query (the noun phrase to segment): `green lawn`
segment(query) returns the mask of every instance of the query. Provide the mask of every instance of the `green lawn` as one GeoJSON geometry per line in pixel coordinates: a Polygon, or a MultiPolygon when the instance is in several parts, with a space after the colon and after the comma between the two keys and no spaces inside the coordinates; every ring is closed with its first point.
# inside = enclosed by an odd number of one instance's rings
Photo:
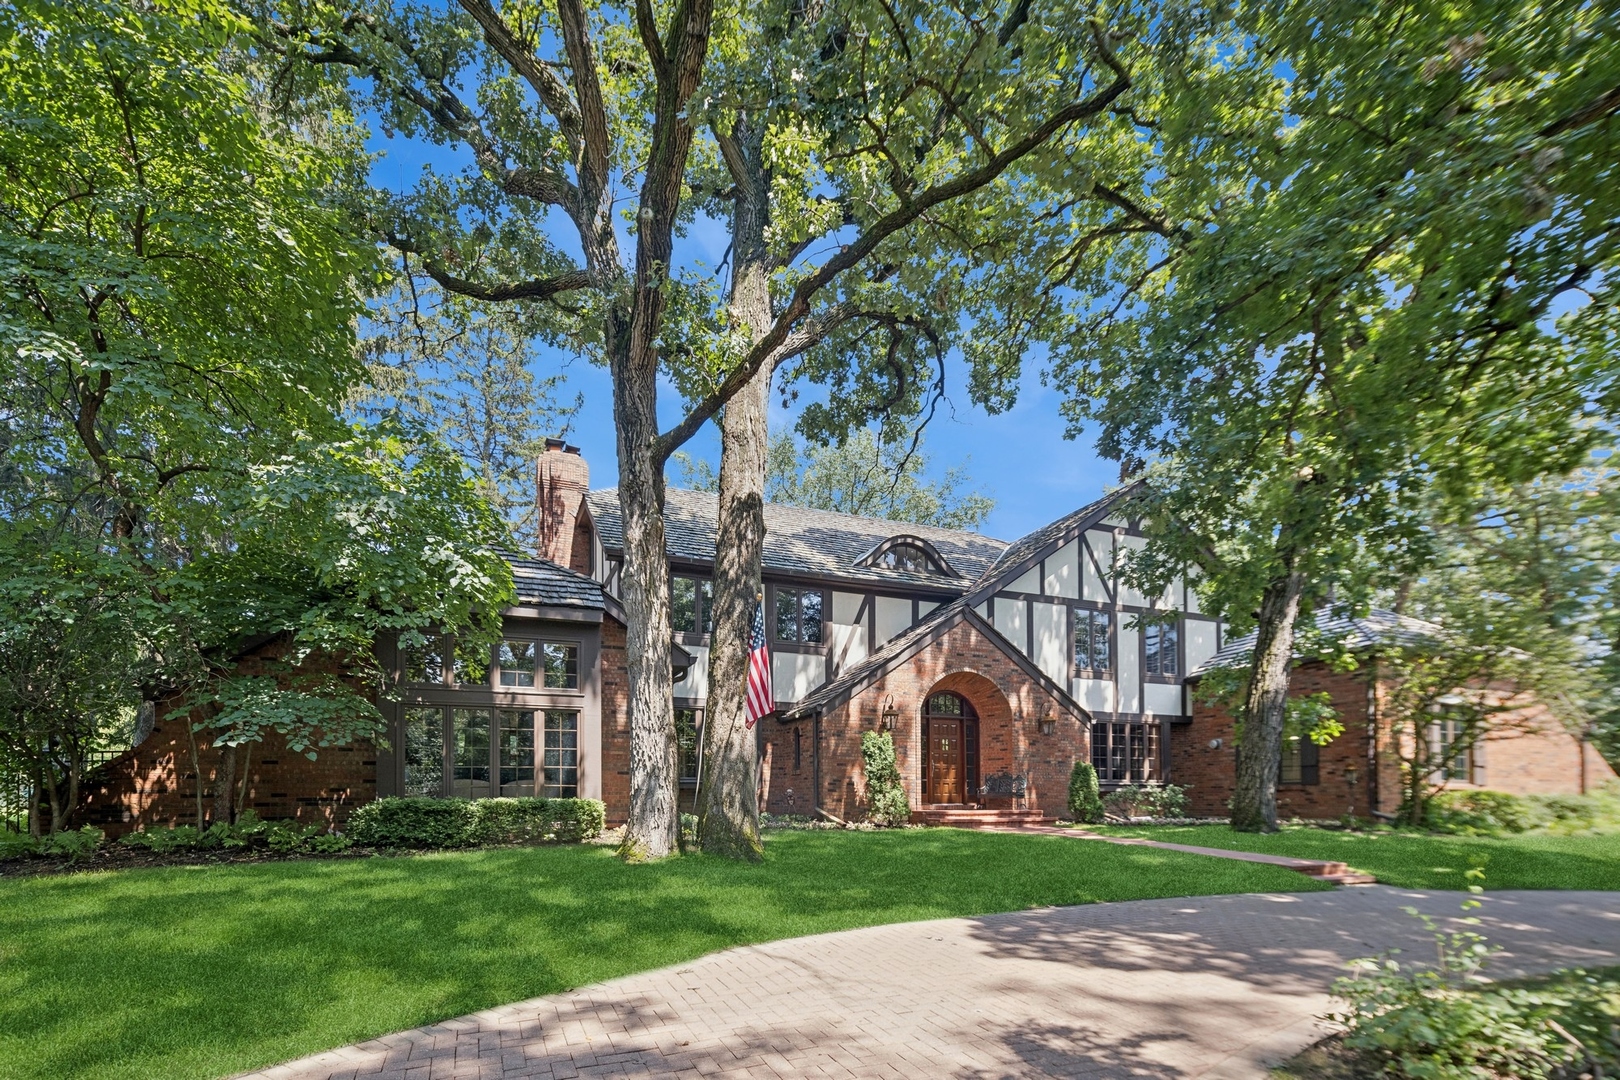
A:
{"type": "Polygon", "coordinates": [[[1382,883],[1415,888],[1464,889],[1468,883],[1463,876],[1475,859],[1485,859],[1485,889],[1545,889],[1620,890],[1620,833],[1564,836],[1529,834],[1499,838],[1444,836],[1386,830],[1351,832],[1295,825],[1269,835],[1238,833],[1223,825],[1180,827],[1094,827],[1094,831],[1111,835],[1132,836],[1200,846],[1342,861],[1376,876],[1382,883]]]}
{"type": "Polygon", "coordinates": [[[1324,887],[1290,871],[1259,865],[1062,838],[994,835],[942,829],[896,833],[789,832],[770,835],[765,865],[752,867],[697,856],[631,868],[600,847],[507,849],[410,857],[191,867],[0,880],[0,1078],[139,1080],[223,1075],[487,1007],[674,963],[729,946],[867,925],[1087,902],[1252,891],[1301,891],[1324,887]]]}

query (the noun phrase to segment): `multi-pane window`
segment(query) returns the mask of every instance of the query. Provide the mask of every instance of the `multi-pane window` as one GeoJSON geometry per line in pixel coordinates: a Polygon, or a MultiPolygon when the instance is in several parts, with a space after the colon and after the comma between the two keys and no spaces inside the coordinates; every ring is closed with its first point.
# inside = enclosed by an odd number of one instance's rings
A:
{"type": "Polygon", "coordinates": [[[883,568],[918,573],[937,573],[939,568],[922,548],[914,544],[899,543],[891,547],[875,560],[874,565],[883,568]]]}
{"type": "Polygon", "coordinates": [[[1432,758],[1439,764],[1435,774],[1441,781],[1473,782],[1473,748],[1466,743],[1466,725],[1460,720],[1443,719],[1431,726],[1432,758]]]}
{"type": "Polygon", "coordinates": [[[445,668],[444,649],[447,639],[429,634],[421,645],[405,645],[403,666],[405,681],[415,683],[440,683],[444,682],[445,668]]]}
{"type": "Polygon", "coordinates": [[[536,644],[531,641],[521,641],[503,640],[499,647],[499,685],[514,687],[531,687],[535,686],[536,662],[536,644]]]}
{"type": "Polygon", "coordinates": [[[1092,762],[1100,781],[1107,783],[1140,783],[1161,779],[1158,724],[1103,722],[1099,721],[1092,726],[1092,762]]]}
{"type": "Polygon", "coordinates": [[[671,623],[673,631],[708,634],[712,632],[712,580],[677,576],[671,578],[671,623]]]}
{"type": "Polygon", "coordinates": [[[1283,739],[1279,767],[1278,782],[1284,784],[1317,784],[1319,780],[1320,747],[1306,737],[1288,736],[1283,739]]]}
{"type": "Polygon", "coordinates": [[[535,790],[535,733],[534,712],[527,710],[501,710],[497,713],[499,721],[499,736],[497,745],[499,776],[499,792],[502,797],[531,797],[535,790]]]}
{"type": "Polygon", "coordinates": [[[782,587],[776,587],[775,592],[775,636],[778,641],[817,644],[823,643],[823,593],[819,590],[782,587]]]}
{"type": "Polygon", "coordinates": [[[1179,627],[1174,623],[1148,623],[1143,628],[1144,650],[1144,674],[1160,676],[1176,676],[1179,672],[1179,627]]]}
{"type": "Polygon", "coordinates": [[[1113,670],[1111,627],[1112,618],[1110,612],[1085,609],[1075,609],[1074,650],[1074,665],[1077,673],[1082,675],[1109,672],[1113,670]]]}
{"type": "Polygon", "coordinates": [[[545,797],[578,797],[578,714],[572,711],[546,710],[544,714],[543,751],[543,784],[540,794],[545,797]]]}
{"type": "Polygon", "coordinates": [[[696,785],[699,774],[701,715],[700,710],[689,708],[676,708],[675,713],[675,726],[679,759],[679,779],[684,784],[696,785]]]}
{"type": "Polygon", "coordinates": [[[544,686],[549,689],[577,689],[579,685],[579,647],[574,644],[547,642],[542,647],[544,666],[544,686]]]}
{"type": "Polygon", "coordinates": [[[492,794],[490,773],[491,757],[490,735],[491,717],[489,709],[452,709],[451,716],[452,783],[450,794],[462,798],[487,798],[492,794]]]}
{"type": "Polygon", "coordinates": [[[403,739],[404,779],[402,794],[407,797],[434,797],[443,794],[444,746],[442,709],[436,708],[407,708],[404,712],[404,735],[403,739]]]}

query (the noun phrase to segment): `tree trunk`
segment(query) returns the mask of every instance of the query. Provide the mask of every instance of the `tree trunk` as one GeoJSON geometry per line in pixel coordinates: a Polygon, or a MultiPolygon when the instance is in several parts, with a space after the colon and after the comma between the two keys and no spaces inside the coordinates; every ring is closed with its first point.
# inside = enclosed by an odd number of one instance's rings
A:
{"type": "Polygon", "coordinates": [[[1304,573],[1290,568],[1283,576],[1268,583],[1262,598],[1244,716],[1244,723],[1232,803],[1231,824],[1240,831],[1274,832],[1277,828],[1276,790],[1297,617],[1304,585],[1304,573]]]}
{"type": "MultiPolygon", "coordinates": [[[[759,832],[757,733],[746,726],[746,681],[753,614],[762,594],[763,507],[768,434],[767,409],[773,366],[767,362],[727,405],[719,421],[721,437],[717,540],[713,590],[714,608],[703,741],[703,762],[697,800],[699,843],[704,852],[758,862],[764,854],[759,832]]],[[[768,183],[762,163],[762,132],[746,116],[739,119],[724,150],[737,188],[732,225],[733,275],[728,307],[734,330],[745,332],[751,344],[762,339],[772,322],[765,229],[768,219],[768,183]]]]}
{"type": "Polygon", "coordinates": [[[631,862],[659,860],[675,852],[678,838],[678,754],[675,734],[670,663],[671,642],[668,569],[663,512],[664,490],[661,458],[657,455],[656,356],[651,357],[652,371],[644,371],[626,336],[614,341],[623,330],[610,315],[609,354],[613,359],[614,404],[619,460],[619,494],[623,523],[625,561],[621,572],[622,598],[627,620],[627,657],[631,735],[630,806],[620,856],[631,862]]]}
{"type": "Polygon", "coordinates": [[[212,794],[213,807],[212,822],[229,824],[234,822],[234,813],[238,749],[237,745],[228,745],[220,747],[219,760],[215,775],[212,794]]]}

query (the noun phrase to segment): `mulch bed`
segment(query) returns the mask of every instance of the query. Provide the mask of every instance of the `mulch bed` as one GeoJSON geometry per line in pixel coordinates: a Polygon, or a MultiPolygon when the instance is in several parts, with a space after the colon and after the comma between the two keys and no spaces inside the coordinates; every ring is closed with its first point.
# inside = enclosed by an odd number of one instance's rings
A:
{"type": "Polygon", "coordinates": [[[334,853],[280,853],[264,850],[223,850],[159,852],[115,844],[102,847],[93,853],[74,860],[58,856],[28,856],[0,861],[0,879],[101,871],[178,866],[194,866],[406,856],[425,853],[409,849],[383,851],[369,848],[356,848],[334,853]]]}

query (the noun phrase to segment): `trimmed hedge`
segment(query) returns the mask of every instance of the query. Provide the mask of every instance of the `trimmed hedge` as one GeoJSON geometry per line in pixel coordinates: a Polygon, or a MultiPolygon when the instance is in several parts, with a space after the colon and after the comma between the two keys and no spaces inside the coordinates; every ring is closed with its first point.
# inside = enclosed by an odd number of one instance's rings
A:
{"type": "Polygon", "coordinates": [[[477,800],[385,797],[359,807],[350,818],[345,833],[355,843],[372,847],[453,848],[484,845],[582,841],[600,835],[605,825],[605,805],[595,799],[499,798],[477,800]]]}

